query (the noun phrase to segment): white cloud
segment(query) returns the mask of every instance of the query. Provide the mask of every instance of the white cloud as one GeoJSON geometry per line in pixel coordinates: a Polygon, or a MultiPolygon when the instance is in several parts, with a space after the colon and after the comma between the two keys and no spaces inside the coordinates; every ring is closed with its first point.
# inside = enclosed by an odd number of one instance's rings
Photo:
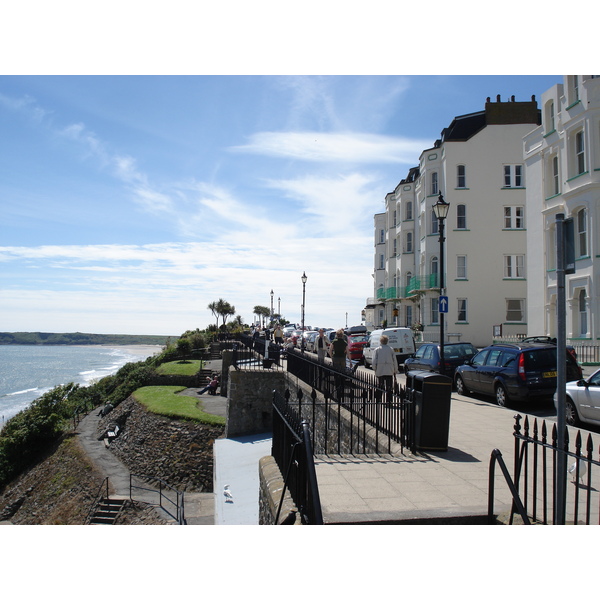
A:
{"type": "Polygon", "coordinates": [[[276,157],[316,162],[373,163],[392,163],[413,165],[424,148],[428,147],[430,141],[371,134],[307,132],[298,131],[296,132],[262,132],[254,134],[246,145],[230,147],[232,151],[252,153],[276,157]]]}

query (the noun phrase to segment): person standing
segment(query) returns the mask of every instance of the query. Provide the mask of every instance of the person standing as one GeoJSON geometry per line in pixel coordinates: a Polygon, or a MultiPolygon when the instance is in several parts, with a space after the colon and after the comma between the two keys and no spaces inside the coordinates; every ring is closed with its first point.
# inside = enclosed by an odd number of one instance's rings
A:
{"type": "Polygon", "coordinates": [[[348,343],[345,338],[343,329],[339,329],[336,333],[336,337],[329,346],[329,353],[332,359],[334,367],[344,371],[346,367],[346,360],[350,359],[350,355],[348,343]]]}
{"type": "Polygon", "coordinates": [[[319,363],[325,363],[325,356],[328,352],[330,344],[329,340],[324,336],[324,329],[319,329],[319,334],[315,341],[314,345],[318,358],[319,363]]]}
{"type": "Polygon", "coordinates": [[[279,345],[283,345],[283,336],[284,338],[283,331],[278,323],[277,324],[274,331],[274,339],[275,343],[279,345]]]}
{"type": "Polygon", "coordinates": [[[373,354],[372,366],[379,381],[380,387],[389,393],[393,389],[393,385],[395,377],[398,372],[398,363],[394,351],[388,344],[389,338],[385,335],[381,335],[380,340],[380,346],[376,348],[373,354]]]}

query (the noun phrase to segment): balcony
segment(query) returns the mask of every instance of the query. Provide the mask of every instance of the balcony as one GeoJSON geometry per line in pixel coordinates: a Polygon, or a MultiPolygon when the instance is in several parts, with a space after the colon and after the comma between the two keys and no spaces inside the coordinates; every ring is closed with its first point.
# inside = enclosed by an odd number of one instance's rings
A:
{"type": "Polygon", "coordinates": [[[405,297],[409,296],[413,293],[419,291],[434,289],[439,287],[438,278],[438,273],[434,273],[429,275],[423,276],[415,276],[410,279],[409,284],[406,288],[406,292],[405,297]]]}

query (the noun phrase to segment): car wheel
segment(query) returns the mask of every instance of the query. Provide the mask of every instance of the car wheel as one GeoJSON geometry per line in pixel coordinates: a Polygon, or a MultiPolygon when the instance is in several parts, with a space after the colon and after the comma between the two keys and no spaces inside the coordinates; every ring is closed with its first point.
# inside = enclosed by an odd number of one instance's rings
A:
{"type": "Polygon", "coordinates": [[[508,404],[508,396],[504,387],[502,384],[497,384],[495,391],[495,396],[497,405],[505,408],[508,404]]]}
{"type": "Polygon", "coordinates": [[[567,424],[573,426],[580,426],[581,422],[578,415],[577,410],[572,400],[567,396],[565,407],[565,419],[567,424]]]}
{"type": "Polygon", "coordinates": [[[456,390],[459,395],[467,395],[470,393],[469,392],[461,376],[459,374],[456,378],[455,382],[456,390]]]}

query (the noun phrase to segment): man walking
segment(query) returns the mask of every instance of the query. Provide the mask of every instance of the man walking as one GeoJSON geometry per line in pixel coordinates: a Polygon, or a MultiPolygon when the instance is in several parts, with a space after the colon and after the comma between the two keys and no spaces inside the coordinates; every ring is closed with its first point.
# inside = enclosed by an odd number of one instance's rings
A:
{"type": "Polygon", "coordinates": [[[380,346],[376,348],[373,354],[372,366],[379,381],[380,388],[384,389],[388,394],[393,388],[393,384],[395,377],[398,372],[398,363],[394,351],[388,344],[389,338],[385,335],[381,335],[380,340],[380,346]]]}

